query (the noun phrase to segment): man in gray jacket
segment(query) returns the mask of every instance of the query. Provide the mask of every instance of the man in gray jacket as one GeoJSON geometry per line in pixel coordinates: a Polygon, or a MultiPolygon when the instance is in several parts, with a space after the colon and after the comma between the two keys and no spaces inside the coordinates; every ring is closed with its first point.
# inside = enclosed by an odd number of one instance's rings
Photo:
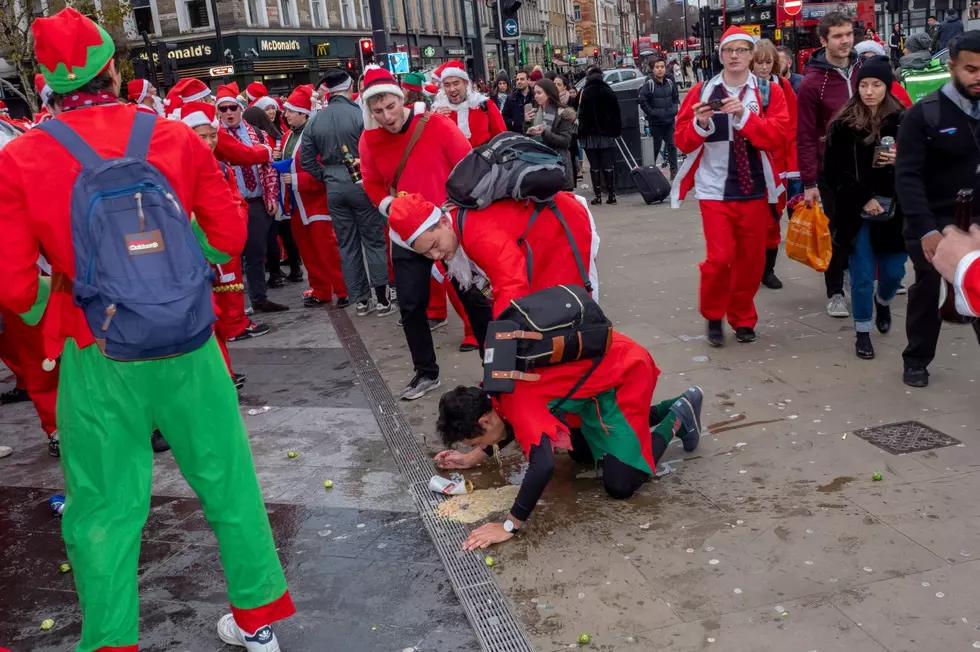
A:
{"type": "Polygon", "coordinates": [[[359,183],[354,182],[344,163],[344,145],[355,160],[359,159],[358,144],[363,127],[363,110],[352,101],[352,80],[344,70],[331,70],[318,85],[325,84],[330,95],[329,104],[314,115],[304,131],[300,158],[303,169],[326,185],[329,210],[338,241],[344,277],[351,301],[355,302],[357,315],[367,315],[371,309],[371,289],[374,289],[378,316],[390,315],[396,311],[388,286],[388,258],[385,234],[387,224],[359,183]]]}

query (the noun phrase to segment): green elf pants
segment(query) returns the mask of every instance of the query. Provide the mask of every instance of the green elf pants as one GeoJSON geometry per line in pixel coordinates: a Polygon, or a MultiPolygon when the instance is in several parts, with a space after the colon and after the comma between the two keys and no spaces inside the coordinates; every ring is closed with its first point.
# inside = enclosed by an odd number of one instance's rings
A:
{"type": "Polygon", "coordinates": [[[270,529],[236,395],[215,339],[195,351],[171,359],[119,363],[104,357],[95,345],[81,350],[69,338],[62,355],[57,414],[66,487],[63,532],[83,615],[82,637],[76,652],[136,651],[138,640],[138,599],[137,570],[141,534],[150,506],[153,455],[148,434],[157,426],[165,434],[182,473],[199,498],[218,541],[232,609],[238,625],[248,633],[294,612],[270,529]]]}

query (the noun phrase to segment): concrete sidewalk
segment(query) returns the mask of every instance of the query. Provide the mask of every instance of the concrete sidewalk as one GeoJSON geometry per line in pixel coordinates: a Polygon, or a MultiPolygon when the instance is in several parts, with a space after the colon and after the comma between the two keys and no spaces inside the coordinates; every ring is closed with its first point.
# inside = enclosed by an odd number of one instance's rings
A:
{"type": "MultiPolygon", "coordinates": [[[[581,631],[593,634],[592,649],[693,651],[713,647],[727,651],[934,651],[980,647],[980,551],[975,494],[980,491],[976,339],[969,327],[945,327],[928,389],[912,390],[901,382],[905,298],[895,300],[893,332],[873,336],[878,356],[873,362],[855,358],[853,322],[828,317],[822,277],[780,254],[776,272],[786,285],[782,291],[759,290],[759,340],[740,346],[729,332],[727,348],[711,349],[704,340],[704,323],[698,312],[698,267],[704,248],[697,205],[688,201],[681,210],[645,206],[635,197],[622,197],[618,206],[600,206],[593,211],[600,236],[600,302],[618,329],[648,347],[662,372],[654,398],[665,399],[696,383],[705,389],[704,424],[709,433],[692,456],[673,443],[660,466],[671,473],[646,485],[630,502],[608,500],[594,476],[564,458],[522,537],[494,548],[496,576],[540,651],[568,649],[581,631]],[[858,437],[858,430],[912,420],[960,441],[932,450],[894,455],[858,437]]],[[[396,396],[413,373],[403,334],[394,322],[370,317],[354,321],[396,396]]],[[[462,328],[454,316],[449,327],[435,332],[444,389],[476,382],[481,376],[477,353],[459,354],[462,328]]],[[[432,454],[441,448],[434,430],[438,391],[403,407],[418,437],[432,454]]],[[[501,469],[488,465],[469,474],[480,487],[520,482],[523,456],[511,449],[501,469]]],[[[912,425],[889,439],[892,444],[913,443],[943,437],[912,425]]]]}

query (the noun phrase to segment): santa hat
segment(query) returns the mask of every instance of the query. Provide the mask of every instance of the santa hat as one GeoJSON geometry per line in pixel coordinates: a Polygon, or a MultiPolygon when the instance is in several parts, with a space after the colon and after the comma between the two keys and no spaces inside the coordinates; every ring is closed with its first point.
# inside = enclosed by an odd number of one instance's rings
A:
{"type": "Polygon", "coordinates": [[[254,82],[247,85],[246,90],[246,96],[250,102],[254,102],[260,98],[268,96],[269,92],[266,86],[260,82],[254,82]]]}
{"type": "Polygon", "coordinates": [[[422,91],[424,95],[430,98],[435,97],[438,93],[438,87],[434,84],[428,84],[423,87],[422,91]]]}
{"type": "Polygon", "coordinates": [[[47,84],[55,93],[67,93],[82,87],[103,72],[112,61],[115,53],[115,46],[111,37],[103,28],[71,7],[67,7],[50,18],[36,18],[30,27],[34,38],[35,54],[41,71],[47,84]]]}
{"type": "Polygon", "coordinates": [[[182,106],[180,120],[192,129],[198,127],[208,125],[218,129],[219,124],[216,115],[216,106],[208,103],[198,101],[196,102],[190,102],[182,106]]]}
{"type": "Polygon", "coordinates": [[[0,111],[7,111],[8,109],[7,105],[1,99],[0,101],[0,111]]]}
{"type": "Polygon", "coordinates": [[[471,81],[462,62],[458,60],[454,60],[446,63],[442,69],[440,76],[440,81],[444,81],[450,78],[457,78],[462,79],[468,82],[471,81]]]}
{"type": "Polygon", "coordinates": [[[186,79],[181,79],[172,89],[168,96],[169,99],[174,94],[180,98],[183,103],[187,103],[202,100],[211,95],[211,90],[205,83],[197,79],[191,78],[186,79]]]}
{"type": "Polygon", "coordinates": [[[42,74],[39,73],[35,75],[34,80],[35,90],[41,100],[42,106],[48,104],[53,93],[53,91],[50,86],[48,86],[42,74]]]}
{"type": "Polygon", "coordinates": [[[295,112],[311,115],[312,111],[312,96],[311,89],[305,86],[299,86],[289,95],[283,107],[295,112]]]}
{"type": "Polygon", "coordinates": [[[389,227],[398,237],[410,247],[418,237],[430,228],[438,224],[439,220],[443,213],[441,209],[427,200],[419,193],[400,195],[391,201],[388,216],[389,227]]]}
{"type": "Polygon", "coordinates": [[[447,65],[446,62],[438,67],[433,71],[431,75],[434,82],[438,83],[441,79],[442,72],[443,72],[447,65]]]}
{"type": "Polygon", "coordinates": [[[236,82],[232,82],[228,84],[218,86],[216,96],[216,105],[219,105],[229,103],[238,103],[238,97],[240,92],[236,82]]]}
{"type": "Polygon", "coordinates": [[[723,34],[719,47],[723,48],[729,43],[737,41],[745,41],[754,47],[755,39],[752,35],[742,28],[734,25],[732,25],[723,34]]]}
{"type": "Polygon", "coordinates": [[[166,113],[168,118],[175,119],[180,119],[180,116],[183,102],[176,87],[169,92],[164,100],[164,104],[166,107],[166,113]]]}
{"type": "Polygon", "coordinates": [[[274,98],[268,95],[266,96],[260,97],[253,102],[251,106],[253,106],[264,110],[268,108],[276,108],[277,110],[281,110],[279,102],[274,98]]]}
{"type": "Polygon", "coordinates": [[[425,83],[425,78],[423,74],[418,72],[412,72],[405,75],[402,80],[402,89],[408,91],[416,91],[421,92],[425,83]]]}
{"type": "Polygon", "coordinates": [[[387,70],[376,65],[370,65],[366,67],[363,80],[364,84],[364,90],[360,95],[365,129],[376,129],[380,126],[371,114],[369,106],[369,100],[374,97],[386,94],[394,94],[404,102],[404,93],[391,73],[387,70]]]}
{"type": "Polygon", "coordinates": [[[150,85],[148,81],[144,79],[137,79],[129,82],[127,88],[128,99],[133,102],[140,103],[146,98],[150,85]]]}

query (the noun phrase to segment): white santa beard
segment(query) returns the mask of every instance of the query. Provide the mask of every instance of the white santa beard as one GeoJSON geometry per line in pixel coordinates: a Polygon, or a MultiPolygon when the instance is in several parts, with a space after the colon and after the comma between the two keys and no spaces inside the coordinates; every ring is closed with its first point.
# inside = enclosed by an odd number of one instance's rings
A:
{"type": "Polygon", "coordinates": [[[457,281],[462,291],[468,289],[473,282],[473,270],[470,260],[461,247],[457,247],[455,255],[446,262],[448,276],[457,281]]]}
{"type": "Polygon", "coordinates": [[[468,138],[472,135],[469,127],[468,120],[469,107],[467,102],[465,101],[458,104],[450,105],[450,108],[457,113],[457,125],[464,135],[468,138]]]}
{"type": "Polygon", "coordinates": [[[153,96],[153,109],[161,116],[165,116],[165,105],[162,99],[158,96],[153,96]]]}

